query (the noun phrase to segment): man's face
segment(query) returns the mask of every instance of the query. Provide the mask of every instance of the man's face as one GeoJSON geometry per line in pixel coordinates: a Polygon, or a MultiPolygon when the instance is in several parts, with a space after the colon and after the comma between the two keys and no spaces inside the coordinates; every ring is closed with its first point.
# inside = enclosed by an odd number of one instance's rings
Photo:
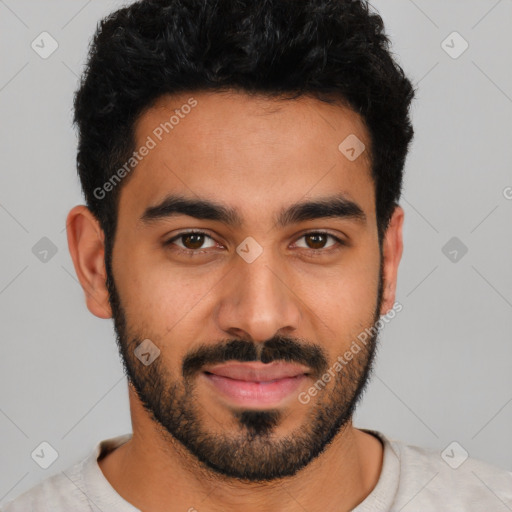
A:
{"type": "Polygon", "coordinates": [[[161,426],[162,437],[176,439],[207,466],[224,475],[249,480],[267,480],[296,473],[321,452],[350,419],[370,372],[376,340],[375,336],[306,402],[298,399],[326,373],[365,329],[373,326],[381,311],[381,265],[376,224],[374,185],[370,174],[368,133],[359,117],[349,109],[329,105],[310,98],[276,102],[239,94],[201,93],[162,98],[136,123],[136,149],[144,145],[150,136],[155,144],[141,160],[121,190],[111,272],[115,287],[110,290],[115,326],[127,374],[148,414],[161,426]],[[230,379],[207,372],[222,364],[250,361],[295,363],[301,372],[257,392],[254,381],[237,388],[230,379]],[[237,213],[239,222],[209,215],[207,208],[197,208],[188,215],[160,207],[170,195],[211,202],[237,213]],[[356,204],[336,216],[320,216],[315,208],[303,209],[303,215],[280,215],[293,204],[340,198],[356,204]],[[351,134],[366,144],[367,150],[353,161],[337,147],[351,134]],[[134,351],[144,339],[161,352],[151,364],[145,366],[134,351]],[[198,102],[192,109],[182,109],[179,122],[167,133],[160,128],[192,96],[198,102]]]}

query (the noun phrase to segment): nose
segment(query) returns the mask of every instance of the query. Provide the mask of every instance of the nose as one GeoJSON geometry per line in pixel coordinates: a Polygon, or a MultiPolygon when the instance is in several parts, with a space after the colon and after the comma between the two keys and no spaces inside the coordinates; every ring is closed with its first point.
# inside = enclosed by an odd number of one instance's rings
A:
{"type": "Polygon", "coordinates": [[[289,334],[298,328],[302,317],[299,299],[289,272],[284,271],[284,265],[280,265],[277,258],[273,258],[270,250],[265,250],[258,258],[250,263],[241,258],[236,258],[234,263],[235,267],[231,271],[216,310],[217,322],[220,329],[232,336],[248,338],[258,342],[263,342],[278,334],[289,334]]]}

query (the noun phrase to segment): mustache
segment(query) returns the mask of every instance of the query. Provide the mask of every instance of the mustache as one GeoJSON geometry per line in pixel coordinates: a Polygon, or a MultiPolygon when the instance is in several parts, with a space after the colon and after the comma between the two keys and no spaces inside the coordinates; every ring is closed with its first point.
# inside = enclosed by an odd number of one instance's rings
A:
{"type": "Polygon", "coordinates": [[[258,343],[248,340],[225,340],[214,346],[202,345],[184,358],[182,365],[182,374],[185,379],[190,378],[202,370],[203,366],[218,364],[230,361],[271,363],[277,361],[302,364],[309,367],[313,376],[320,378],[328,369],[327,355],[323,349],[317,345],[307,344],[285,336],[276,336],[262,343],[258,343]]]}

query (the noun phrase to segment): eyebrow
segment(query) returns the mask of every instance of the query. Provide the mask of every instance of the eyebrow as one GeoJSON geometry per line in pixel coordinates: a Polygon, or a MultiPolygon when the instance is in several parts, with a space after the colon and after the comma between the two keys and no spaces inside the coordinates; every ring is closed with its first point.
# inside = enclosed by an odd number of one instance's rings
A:
{"type": "MultiPolygon", "coordinates": [[[[140,220],[143,224],[148,225],[158,221],[180,215],[184,215],[203,220],[217,221],[233,227],[239,227],[243,225],[243,219],[239,212],[235,209],[207,199],[194,199],[179,195],[172,194],[165,197],[159,204],[146,208],[140,220]]],[[[298,202],[282,209],[274,219],[276,226],[282,228],[296,223],[323,218],[337,218],[355,221],[363,225],[366,223],[366,216],[363,210],[359,205],[342,194],[319,198],[312,201],[298,202]]]]}

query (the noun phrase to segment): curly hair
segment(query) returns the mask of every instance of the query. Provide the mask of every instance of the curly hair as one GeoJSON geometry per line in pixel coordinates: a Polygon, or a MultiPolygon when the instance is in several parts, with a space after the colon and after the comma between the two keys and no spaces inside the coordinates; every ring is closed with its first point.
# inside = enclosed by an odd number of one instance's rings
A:
{"type": "Polygon", "coordinates": [[[310,95],[322,101],[347,105],[361,116],[370,134],[371,172],[375,187],[377,225],[380,243],[401,193],[404,163],[413,132],[408,110],[415,93],[412,85],[389,51],[390,42],[384,31],[383,19],[363,0],[141,0],[116,11],[100,21],[90,46],[86,66],[74,98],[74,123],[78,128],[77,168],[87,205],[98,220],[105,234],[107,258],[113,244],[116,227],[119,192],[124,182],[103,198],[98,198],[95,193],[132,154],[135,148],[134,123],[161,95],[186,92],[235,90],[280,99],[292,99],[304,95],[310,95]]]}

